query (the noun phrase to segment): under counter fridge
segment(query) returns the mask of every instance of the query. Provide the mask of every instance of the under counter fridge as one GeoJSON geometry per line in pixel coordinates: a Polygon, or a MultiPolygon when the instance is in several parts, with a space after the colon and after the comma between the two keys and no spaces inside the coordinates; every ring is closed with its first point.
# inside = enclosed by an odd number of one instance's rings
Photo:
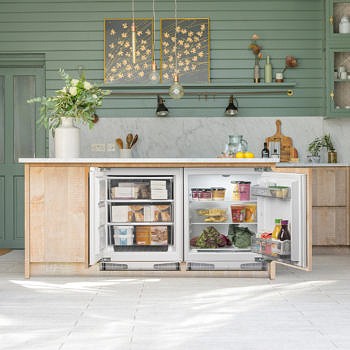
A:
{"type": "Polygon", "coordinates": [[[277,170],[254,168],[222,168],[208,169],[189,168],[184,170],[184,256],[187,270],[267,270],[270,262],[274,261],[294,267],[306,270],[311,270],[311,241],[310,194],[307,170],[299,169],[301,173],[290,173],[291,169],[281,169],[277,170]],[[270,234],[274,228],[276,218],[287,220],[291,239],[283,241],[272,239],[270,234]]]}
{"type": "Polygon", "coordinates": [[[90,192],[89,197],[90,202],[89,239],[89,264],[93,265],[100,262],[100,270],[178,270],[183,258],[183,176],[182,169],[169,168],[102,168],[95,167],[90,168],[89,179],[90,192]]]}

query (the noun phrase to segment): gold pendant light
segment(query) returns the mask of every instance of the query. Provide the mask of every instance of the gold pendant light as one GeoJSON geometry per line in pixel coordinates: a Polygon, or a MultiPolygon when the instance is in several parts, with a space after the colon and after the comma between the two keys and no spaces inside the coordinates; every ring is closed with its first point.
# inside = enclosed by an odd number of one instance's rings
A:
{"type": "Polygon", "coordinates": [[[174,99],[180,99],[182,98],[184,94],[184,90],[182,86],[179,82],[178,62],[177,51],[177,29],[178,25],[177,10],[177,0],[174,0],[175,14],[175,41],[174,45],[175,57],[175,62],[174,81],[173,83],[170,87],[169,92],[170,97],[174,99]]]}
{"type": "Polygon", "coordinates": [[[153,0],[152,4],[154,5],[152,6],[153,12],[153,50],[152,65],[152,69],[150,74],[149,75],[149,81],[151,84],[155,84],[159,83],[160,78],[155,59],[155,0],[153,0]]]}
{"type": "Polygon", "coordinates": [[[132,0],[132,23],[131,27],[132,37],[132,56],[133,64],[136,64],[136,30],[135,19],[135,15],[134,0],[132,0]]]}

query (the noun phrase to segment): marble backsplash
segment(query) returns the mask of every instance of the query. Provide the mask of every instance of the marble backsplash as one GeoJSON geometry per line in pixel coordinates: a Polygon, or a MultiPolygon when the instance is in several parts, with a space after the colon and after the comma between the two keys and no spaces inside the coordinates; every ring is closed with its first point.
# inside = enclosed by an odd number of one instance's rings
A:
{"type": "MultiPolygon", "coordinates": [[[[249,150],[259,156],[265,138],[274,134],[276,130],[275,122],[277,118],[241,118],[237,117],[199,118],[101,118],[91,131],[86,127],[81,127],[81,157],[119,157],[119,151],[117,147],[115,151],[96,152],[92,151],[92,144],[104,144],[107,150],[108,144],[115,144],[115,138],[120,137],[124,140],[128,132],[139,134],[139,139],[133,150],[133,157],[215,157],[223,151],[229,135],[234,134],[244,135],[249,145],[249,150]]],[[[306,160],[308,144],[317,136],[330,132],[338,152],[338,162],[350,161],[350,120],[344,119],[323,119],[323,117],[286,117],[279,118],[282,122],[282,134],[292,137],[293,143],[299,153],[299,157],[302,162],[306,160]]],[[[50,139],[50,155],[53,156],[53,143],[50,139]]],[[[326,162],[326,151],[321,155],[326,162]]]]}

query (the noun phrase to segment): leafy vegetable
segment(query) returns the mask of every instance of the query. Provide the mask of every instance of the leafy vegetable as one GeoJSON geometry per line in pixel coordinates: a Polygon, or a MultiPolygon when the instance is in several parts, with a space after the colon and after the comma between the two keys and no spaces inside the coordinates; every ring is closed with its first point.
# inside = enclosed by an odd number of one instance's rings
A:
{"type": "Polygon", "coordinates": [[[247,248],[251,246],[251,238],[254,233],[250,231],[247,227],[241,227],[237,225],[230,225],[228,235],[235,247],[245,249],[243,248],[247,248]]]}

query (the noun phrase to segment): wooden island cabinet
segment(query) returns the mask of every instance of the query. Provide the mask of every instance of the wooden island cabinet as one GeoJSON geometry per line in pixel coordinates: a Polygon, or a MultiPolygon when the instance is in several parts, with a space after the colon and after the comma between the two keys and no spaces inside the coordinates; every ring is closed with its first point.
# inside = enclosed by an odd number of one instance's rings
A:
{"type": "Polygon", "coordinates": [[[316,167],[312,168],[313,187],[312,191],[313,195],[312,202],[313,230],[313,245],[318,246],[347,246],[350,244],[349,225],[349,215],[350,211],[349,200],[349,167],[343,166],[327,166],[323,167],[316,167]]]}
{"type": "MultiPolygon", "coordinates": [[[[311,178],[309,169],[295,168],[277,168],[275,160],[257,159],[173,159],[88,160],[84,159],[65,160],[59,159],[21,159],[25,166],[25,276],[46,275],[102,275],[117,274],[125,276],[146,275],[171,276],[274,277],[276,262],[305,270],[311,270],[311,178]],[[221,235],[227,235],[231,227],[240,225],[252,229],[252,243],[246,250],[233,245],[214,249],[193,247],[190,242],[194,236],[214,226],[221,235]],[[256,222],[241,222],[235,225],[230,209],[235,203],[232,187],[236,181],[253,185],[257,188],[250,201],[257,210],[256,222]],[[294,229],[288,255],[288,245],[281,245],[280,253],[273,254],[269,251],[274,243],[253,238],[265,230],[272,230],[275,216],[290,219],[294,229]],[[142,189],[146,184],[160,186],[164,183],[169,196],[164,199],[157,197],[136,197],[125,199],[109,197],[113,189],[121,184],[124,189],[133,182],[142,189]],[[158,206],[170,208],[168,220],[164,223],[148,219],[125,221],[111,213],[128,208],[144,207],[150,211],[158,206]],[[196,186],[214,188],[225,187],[226,195],[220,202],[191,202],[191,189],[196,186]],[[141,247],[134,236],[148,227],[150,235],[168,231],[165,247],[151,246],[141,247]],[[197,214],[207,210],[225,210],[224,222],[215,221],[209,223],[197,214]],[[133,241],[126,247],[120,246],[116,238],[123,228],[133,231],[133,241]],[[268,190],[270,182],[284,187],[287,191],[282,199],[268,190]]],[[[243,206],[247,204],[239,201],[235,205],[243,206]]],[[[155,193],[164,191],[156,188],[155,193]]]]}

